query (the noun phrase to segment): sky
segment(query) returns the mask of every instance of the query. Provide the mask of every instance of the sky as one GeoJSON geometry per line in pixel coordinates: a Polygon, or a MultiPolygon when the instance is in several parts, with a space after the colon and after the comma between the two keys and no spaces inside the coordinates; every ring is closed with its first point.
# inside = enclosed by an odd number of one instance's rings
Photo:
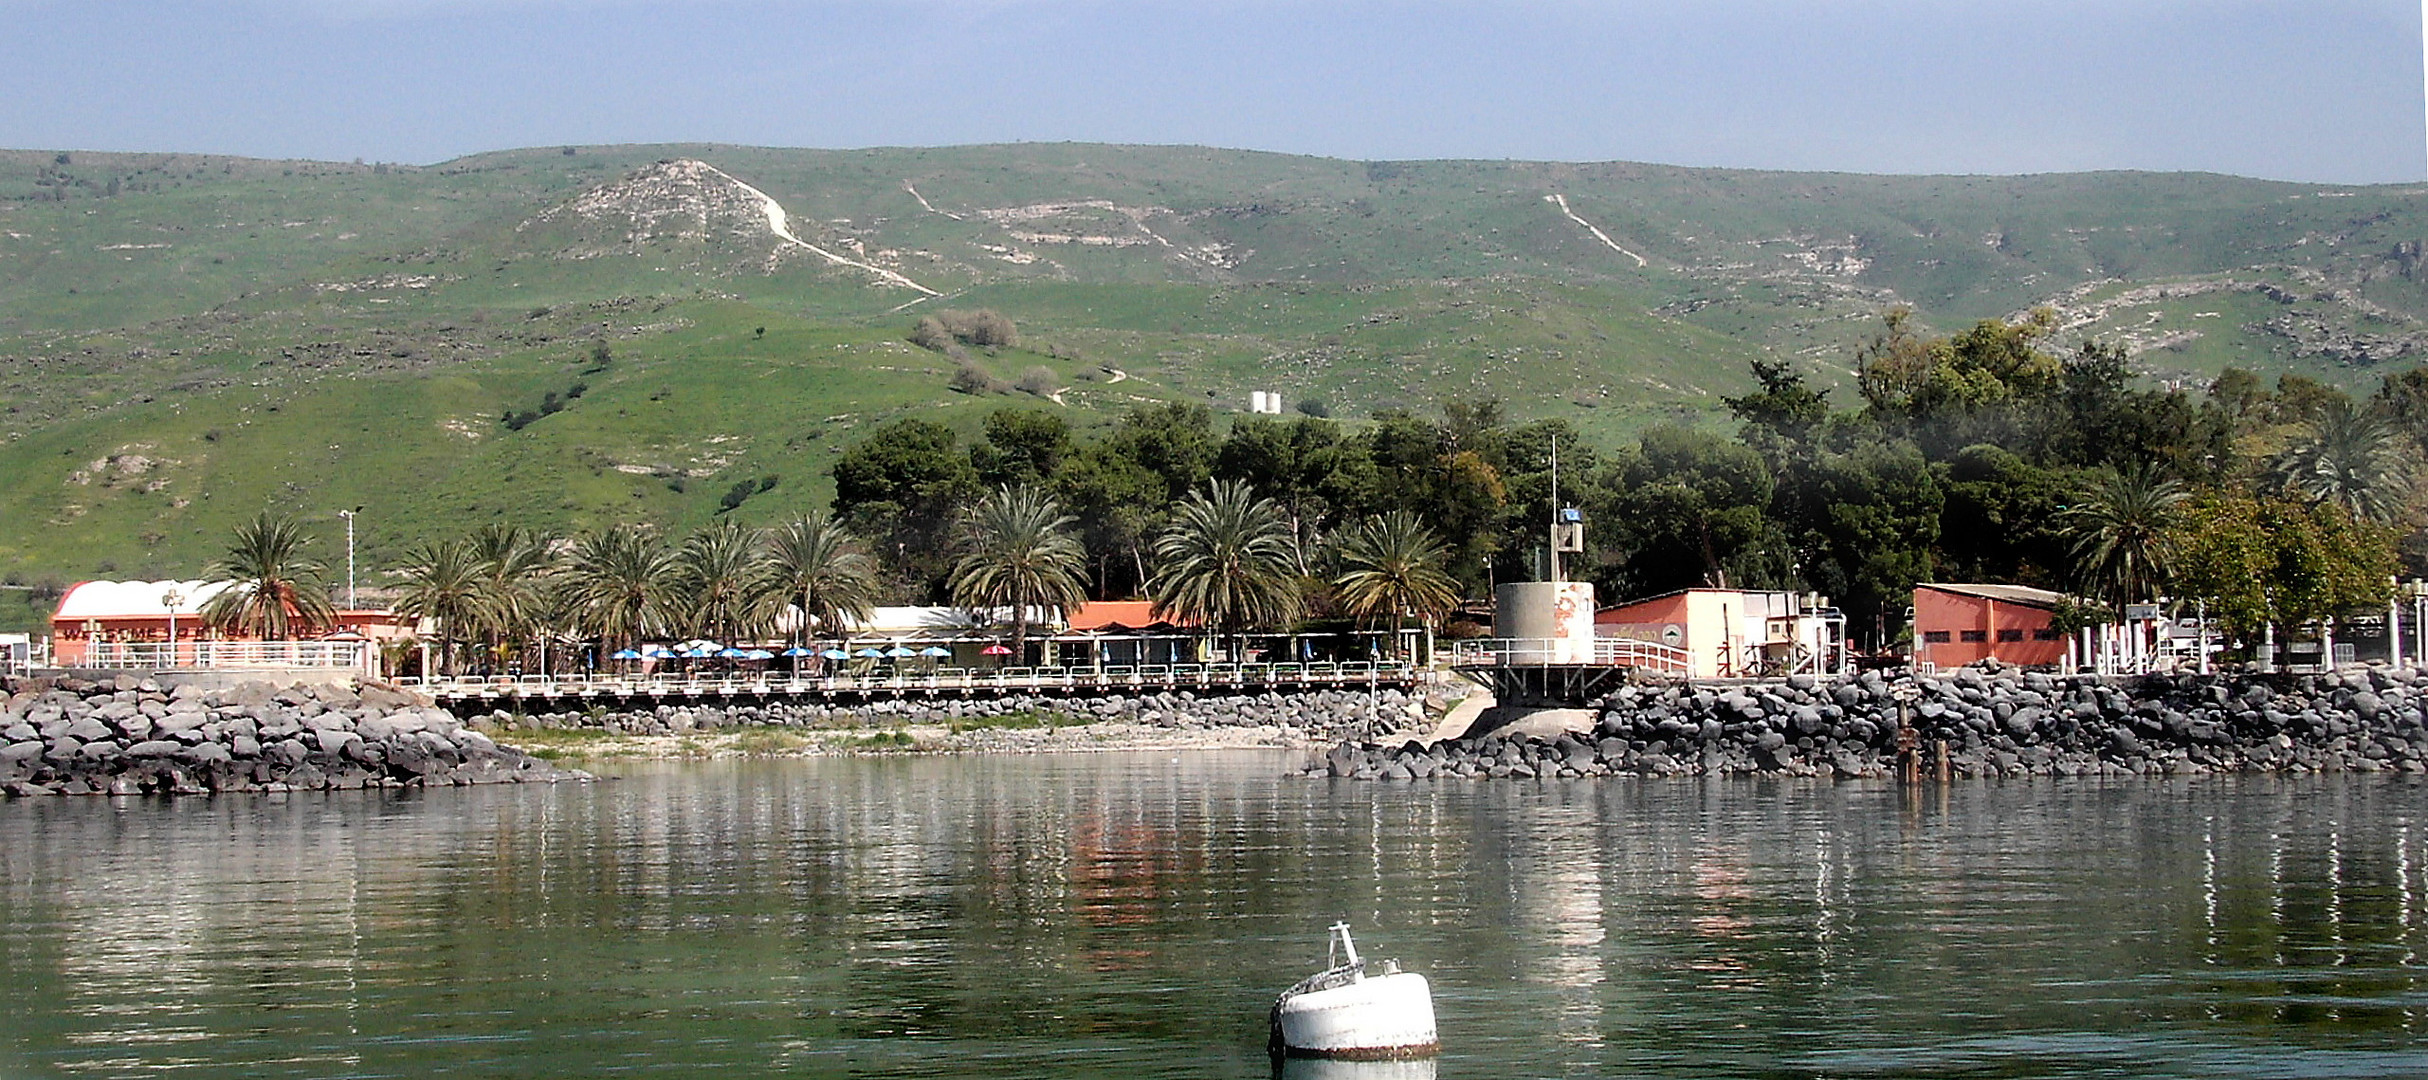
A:
{"type": "Polygon", "coordinates": [[[2421,7],[2402,0],[768,0],[0,0],[0,147],[171,152],[429,163],[491,149],[568,144],[694,141],[817,147],[1071,141],[1210,145],[1364,159],[1501,158],[1898,173],[2026,173],[2105,169],[2199,170],[2320,183],[2406,182],[2428,176],[2423,116],[2421,7]]]}

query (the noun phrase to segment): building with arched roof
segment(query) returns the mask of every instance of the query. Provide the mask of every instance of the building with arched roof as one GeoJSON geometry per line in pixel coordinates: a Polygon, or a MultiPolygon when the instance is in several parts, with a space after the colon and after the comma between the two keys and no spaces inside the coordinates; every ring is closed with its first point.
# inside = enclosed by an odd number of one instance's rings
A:
{"type": "MultiPolygon", "coordinates": [[[[243,635],[208,628],[201,613],[204,606],[236,583],[204,580],[100,581],[79,582],[64,593],[52,618],[51,662],[60,667],[133,667],[156,668],[229,666],[238,658],[266,658],[261,650],[229,647],[259,643],[243,635]]],[[[338,610],[333,625],[315,630],[306,641],[330,643],[328,648],[284,651],[294,656],[330,656],[375,653],[377,645],[410,636],[414,623],[385,610],[338,610]]]]}

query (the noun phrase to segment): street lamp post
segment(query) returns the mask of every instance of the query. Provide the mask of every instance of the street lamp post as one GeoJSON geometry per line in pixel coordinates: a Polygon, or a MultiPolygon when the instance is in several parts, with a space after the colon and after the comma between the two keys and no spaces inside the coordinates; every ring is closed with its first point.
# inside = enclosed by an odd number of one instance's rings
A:
{"type": "Polygon", "coordinates": [[[167,632],[168,642],[168,657],[166,667],[176,667],[178,658],[177,643],[176,616],[178,608],[186,597],[180,589],[172,587],[163,593],[161,600],[167,612],[168,624],[167,632]]]}
{"type": "Polygon", "coordinates": [[[355,548],[355,520],[362,508],[358,506],[350,510],[342,510],[337,513],[346,523],[347,573],[347,606],[350,611],[359,607],[356,597],[355,548]]]}

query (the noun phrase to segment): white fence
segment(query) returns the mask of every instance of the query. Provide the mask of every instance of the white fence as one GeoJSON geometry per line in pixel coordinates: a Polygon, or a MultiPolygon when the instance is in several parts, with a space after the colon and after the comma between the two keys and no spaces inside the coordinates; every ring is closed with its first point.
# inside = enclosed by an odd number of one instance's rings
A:
{"type": "Polygon", "coordinates": [[[914,668],[822,675],[796,675],[782,671],[622,674],[615,673],[447,678],[402,678],[397,683],[445,699],[601,697],[792,696],[806,697],[1024,691],[1103,691],[1405,685],[1415,680],[1415,669],[1407,664],[1383,662],[1105,666],[1101,667],[914,668]]]}
{"type": "Polygon", "coordinates": [[[80,667],[125,670],[237,669],[315,668],[371,670],[371,643],[360,641],[253,641],[231,642],[202,640],[165,643],[88,642],[80,667]]]}
{"type": "Polygon", "coordinates": [[[1691,656],[1685,650],[1657,643],[1625,638],[1597,637],[1591,640],[1591,660],[1583,659],[1582,640],[1489,638],[1451,642],[1451,662],[1458,666],[1530,666],[1556,664],[1586,664],[1626,667],[1682,677],[1691,674],[1691,656]]]}

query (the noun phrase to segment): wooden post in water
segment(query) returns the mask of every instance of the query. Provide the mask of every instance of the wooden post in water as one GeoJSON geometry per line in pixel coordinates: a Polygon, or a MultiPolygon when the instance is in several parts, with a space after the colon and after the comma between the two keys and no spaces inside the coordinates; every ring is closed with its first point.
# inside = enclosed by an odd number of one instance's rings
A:
{"type": "Polygon", "coordinates": [[[1935,739],[1933,746],[1933,757],[1935,764],[1935,778],[1938,783],[1944,785],[1950,781],[1950,764],[1948,756],[1947,743],[1945,739],[1935,739]]]}
{"type": "Polygon", "coordinates": [[[1895,742],[1900,781],[1908,786],[1919,783],[1918,736],[1911,723],[1910,711],[1912,704],[1919,696],[1919,689],[1908,684],[1895,687],[1890,693],[1896,703],[1897,728],[1895,742]]]}

